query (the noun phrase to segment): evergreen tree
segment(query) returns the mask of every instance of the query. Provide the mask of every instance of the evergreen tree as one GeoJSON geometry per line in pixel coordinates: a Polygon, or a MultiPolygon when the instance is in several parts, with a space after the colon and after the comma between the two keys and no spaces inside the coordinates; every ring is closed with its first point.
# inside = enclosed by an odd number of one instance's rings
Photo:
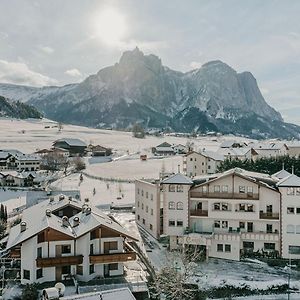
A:
{"type": "Polygon", "coordinates": [[[4,206],[5,205],[1,204],[0,211],[0,220],[3,221],[5,216],[5,213],[4,206]]]}

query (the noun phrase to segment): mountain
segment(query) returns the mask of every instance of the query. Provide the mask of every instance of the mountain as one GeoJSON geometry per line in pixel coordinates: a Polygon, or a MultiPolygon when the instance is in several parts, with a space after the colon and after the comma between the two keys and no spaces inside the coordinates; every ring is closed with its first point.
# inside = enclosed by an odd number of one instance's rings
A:
{"type": "Polygon", "coordinates": [[[137,122],[142,123],[145,127],[158,128],[168,127],[174,130],[184,132],[203,132],[212,131],[248,135],[252,137],[299,137],[300,127],[290,124],[284,123],[280,113],[269,106],[263,97],[252,74],[248,72],[238,73],[228,65],[220,61],[214,61],[204,64],[201,68],[185,73],[172,70],[164,66],[159,58],[152,54],[146,55],[137,48],[132,51],[125,51],[117,64],[102,69],[96,74],[88,77],[80,83],[68,85],[61,87],[48,87],[38,88],[0,84],[0,94],[31,104],[44,113],[46,117],[63,122],[102,128],[108,127],[119,128],[128,128],[137,122]]]}
{"type": "Polygon", "coordinates": [[[42,116],[35,108],[27,104],[19,102],[20,101],[12,101],[8,99],[1,96],[0,97],[0,116],[3,117],[8,117],[24,119],[31,118],[41,118],[42,116]]]}

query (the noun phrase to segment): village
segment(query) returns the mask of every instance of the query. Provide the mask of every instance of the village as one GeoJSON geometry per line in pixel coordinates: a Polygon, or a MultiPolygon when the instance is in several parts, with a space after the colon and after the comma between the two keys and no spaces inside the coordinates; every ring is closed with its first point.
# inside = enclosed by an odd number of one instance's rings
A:
{"type": "Polygon", "coordinates": [[[300,143],[295,141],[255,141],[240,137],[222,136],[177,137],[170,135],[135,137],[130,133],[91,129],[67,125],[58,130],[54,122],[46,120],[32,122],[0,120],[2,148],[0,152],[1,203],[6,212],[1,218],[3,225],[1,231],[2,299],[14,299],[25,284],[39,284],[39,289],[46,299],[80,299],[86,295],[119,295],[125,299],[150,299],[152,288],[149,284],[149,278],[154,278],[165,268],[175,263],[182,272],[185,268],[179,255],[188,249],[197,253],[197,267],[186,280],[209,295],[213,290],[216,296],[221,285],[239,289],[245,284],[250,291],[258,293],[272,293],[285,287],[289,278],[289,290],[296,294],[299,289],[297,262],[300,258],[299,223],[300,207],[298,203],[300,180],[293,170],[286,171],[284,165],[272,174],[249,171],[239,168],[218,172],[223,161],[258,161],[263,158],[300,157],[300,143]],[[262,282],[258,282],[249,275],[240,280],[239,275],[233,271],[239,267],[250,274],[255,269],[262,282]],[[9,122],[22,123],[26,133],[12,129],[8,130],[9,122]],[[212,278],[212,271],[220,267],[219,276],[212,278]],[[270,261],[279,262],[276,268],[269,266],[270,261]],[[223,268],[230,271],[222,275],[223,268]]]}

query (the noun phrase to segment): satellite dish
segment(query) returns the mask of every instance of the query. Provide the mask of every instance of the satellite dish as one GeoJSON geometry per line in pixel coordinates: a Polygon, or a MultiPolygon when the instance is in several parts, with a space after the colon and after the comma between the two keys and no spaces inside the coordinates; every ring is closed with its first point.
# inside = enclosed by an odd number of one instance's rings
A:
{"type": "Polygon", "coordinates": [[[55,287],[58,291],[60,296],[63,296],[65,291],[65,289],[66,289],[64,284],[60,282],[59,282],[55,284],[55,287]]]}

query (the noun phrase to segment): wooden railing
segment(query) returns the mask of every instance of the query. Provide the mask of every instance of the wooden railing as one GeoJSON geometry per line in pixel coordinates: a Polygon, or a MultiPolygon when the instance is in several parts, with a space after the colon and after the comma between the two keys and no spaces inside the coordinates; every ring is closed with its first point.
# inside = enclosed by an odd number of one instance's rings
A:
{"type": "Polygon", "coordinates": [[[91,264],[102,263],[114,263],[121,262],[132,261],[136,260],[136,252],[132,251],[130,252],[119,253],[105,254],[98,254],[90,255],[89,258],[91,264]]]}
{"type": "Polygon", "coordinates": [[[191,191],[190,193],[190,197],[193,198],[207,198],[226,199],[239,199],[258,200],[259,198],[259,194],[255,193],[235,193],[227,192],[229,193],[207,192],[195,192],[191,191]]]}
{"type": "Polygon", "coordinates": [[[207,217],[208,215],[208,210],[203,210],[197,209],[195,210],[190,210],[190,215],[193,216],[203,216],[207,217]]]}
{"type": "Polygon", "coordinates": [[[70,265],[75,265],[82,264],[83,260],[83,256],[81,255],[77,255],[79,256],[71,256],[59,257],[39,258],[36,259],[36,263],[38,268],[49,267],[59,266],[70,265]]]}
{"type": "Polygon", "coordinates": [[[279,220],[279,213],[264,212],[260,212],[260,219],[270,219],[279,220]]]}

